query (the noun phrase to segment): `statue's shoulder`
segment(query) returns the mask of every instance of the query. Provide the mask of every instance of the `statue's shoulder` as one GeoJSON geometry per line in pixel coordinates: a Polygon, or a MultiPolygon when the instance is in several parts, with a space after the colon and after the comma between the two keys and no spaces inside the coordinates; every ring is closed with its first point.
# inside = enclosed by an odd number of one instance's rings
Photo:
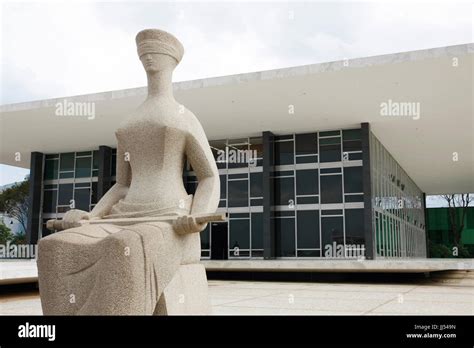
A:
{"type": "Polygon", "coordinates": [[[182,120],[182,124],[190,133],[194,133],[202,128],[201,124],[199,120],[193,112],[186,108],[180,110],[180,119],[182,120]]]}

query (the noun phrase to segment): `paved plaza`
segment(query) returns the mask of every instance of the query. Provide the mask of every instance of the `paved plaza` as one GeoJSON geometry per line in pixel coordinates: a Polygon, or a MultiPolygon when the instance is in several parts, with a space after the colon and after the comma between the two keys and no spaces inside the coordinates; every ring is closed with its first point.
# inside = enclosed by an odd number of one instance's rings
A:
{"type": "MultiPolygon", "coordinates": [[[[422,281],[402,284],[398,283],[321,283],[242,281],[209,280],[209,286],[210,298],[213,314],[218,315],[474,315],[474,286],[458,285],[422,281]]],[[[38,291],[33,290],[28,291],[0,294],[0,315],[42,315],[38,291]]]]}

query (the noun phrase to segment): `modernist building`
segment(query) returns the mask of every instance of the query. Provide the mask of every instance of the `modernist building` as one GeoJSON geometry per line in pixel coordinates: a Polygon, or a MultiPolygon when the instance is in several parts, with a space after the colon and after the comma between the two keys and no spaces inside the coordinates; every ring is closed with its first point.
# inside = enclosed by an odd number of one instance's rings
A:
{"type": "MultiPolygon", "coordinates": [[[[297,259],[350,257],[383,258],[426,258],[425,194],[474,192],[473,174],[472,117],[472,44],[450,47],[200,80],[175,83],[175,97],[198,116],[206,132],[219,169],[221,186],[219,210],[228,214],[228,222],[210,224],[201,235],[203,258],[218,259],[297,259]]],[[[45,229],[45,221],[60,217],[73,206],[88,211],[114,183],[116,158],[114,131],[121,120],[146,97],[146,88],[133,89],[2,106],[2,142],[1,163],[31,168],[31,207],[28,236],[32,243],[51,232],[45,229]],[[57,103],[94,103],[94,115],[57,116],[57,103]]],[[[189,194],[194,192],[197,181],[191,168],[187,167],[182,177],[189,194]]]]}

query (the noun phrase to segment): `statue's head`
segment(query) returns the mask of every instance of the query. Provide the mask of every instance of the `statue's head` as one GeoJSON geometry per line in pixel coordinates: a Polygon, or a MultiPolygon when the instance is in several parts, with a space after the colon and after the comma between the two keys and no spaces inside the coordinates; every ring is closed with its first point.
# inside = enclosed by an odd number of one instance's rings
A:
{"type": "Polygon", "coordinates": [[[168,69],[174,69],[181,60],[184,53],[184,48],[177,38],[165,31],[156,29],[146,29],[139,32],[136,37],[137,50],[140,59],[147,73],[168,69]]]}

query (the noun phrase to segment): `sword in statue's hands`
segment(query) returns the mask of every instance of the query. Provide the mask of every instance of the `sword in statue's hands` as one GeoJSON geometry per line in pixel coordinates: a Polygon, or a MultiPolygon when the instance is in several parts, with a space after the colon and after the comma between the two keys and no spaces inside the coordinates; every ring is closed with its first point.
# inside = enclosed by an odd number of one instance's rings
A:
{"type": "Polygon", "coordinates": [[[221,222],[226,221],[226,217],[225,213],[205,213],[203,214],[180,215],[172,216],[146,217],[131,218],[87,219],[79,220],[72,226],[68,223],[64,224],[65,220],[48,220],[46,224],[47,229],[59,231],[72,227],[77,227],[89,224],[112,224],[121,226],[132,225],[141,223],[160,222],[172,222],[174,231],[179,234],[184,234],[200,232],[205,228],[207,223],[212,222],[221,222]]]}

